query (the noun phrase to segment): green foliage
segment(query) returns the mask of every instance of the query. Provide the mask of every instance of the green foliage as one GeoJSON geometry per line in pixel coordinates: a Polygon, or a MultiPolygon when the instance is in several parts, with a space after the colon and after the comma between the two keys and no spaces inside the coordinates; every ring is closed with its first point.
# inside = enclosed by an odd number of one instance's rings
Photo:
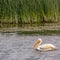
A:
{"type": "Polygon", "coordinates": [[[38,23],[36,24],[43,22],[59,22],[60,16],[60,0],[0,0],[0,20],[1,22],[5,22],[9,23],[7,22],[12,23],[18,23],[16,24],[21,23],[21,24],[24,23],[28,23],[32,24],[33,23],[38,23]]]}

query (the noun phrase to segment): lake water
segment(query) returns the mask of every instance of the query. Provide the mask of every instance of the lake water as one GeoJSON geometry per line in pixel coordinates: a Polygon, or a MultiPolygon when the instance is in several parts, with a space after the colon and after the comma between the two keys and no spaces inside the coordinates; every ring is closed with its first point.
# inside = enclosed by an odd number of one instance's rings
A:
{"type": "Polygon", "coordinates": [[[0,60],[60,60],[60,36],[47,36],[49,35],[43,36],[38,35],[40,36],[31,36],[33,35],[27,36],[23,35],[19,35],[15,33],[0,33],[0,60]],[[54,44],[57,48],[57,50],[53,51],[43,52],[37,51],[33,49],[32,48],[33,43],[39,38],[40,38],[44,41],[43,42],[42,44],[46,43],[50,43],[54,44]]]}

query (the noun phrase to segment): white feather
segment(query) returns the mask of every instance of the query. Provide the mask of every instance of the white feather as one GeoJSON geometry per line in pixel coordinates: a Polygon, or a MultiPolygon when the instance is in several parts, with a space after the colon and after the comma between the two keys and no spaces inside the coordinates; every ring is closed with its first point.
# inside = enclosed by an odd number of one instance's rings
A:
{"type": "Polygon", "coordinates": [[[39,38],[34,44],[33,47],[34,48],[41,51],[46,51],[55,50],[56,48],[57,47],[52,44],[45,44],[41,45],[42,41],[43,40],[39,38]]]}

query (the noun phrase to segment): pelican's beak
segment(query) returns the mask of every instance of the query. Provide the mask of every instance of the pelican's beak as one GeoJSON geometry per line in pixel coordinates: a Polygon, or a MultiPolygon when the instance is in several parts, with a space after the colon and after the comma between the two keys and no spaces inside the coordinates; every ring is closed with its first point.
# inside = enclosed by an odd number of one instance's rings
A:
{"type": "Polygon", "coordinates": [[[39,45],[40,41],[38,40],[33,44],[32,48],[35,48],[39,45]]]}

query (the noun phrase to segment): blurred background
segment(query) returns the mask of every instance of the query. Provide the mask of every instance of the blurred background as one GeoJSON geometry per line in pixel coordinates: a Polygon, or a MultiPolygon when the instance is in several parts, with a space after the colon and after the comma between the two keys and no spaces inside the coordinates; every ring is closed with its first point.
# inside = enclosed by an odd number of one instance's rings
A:
{"type": "Polygon", "coordinates": [[[0,32],[9,32],[24,31],[45,31],[46,29],[46,31],[50,30],[50,32],[53,30],[58,32],[59,34],[60,30],[59,31],[60,27],[60,0],[0,0],[0,32]]]}

